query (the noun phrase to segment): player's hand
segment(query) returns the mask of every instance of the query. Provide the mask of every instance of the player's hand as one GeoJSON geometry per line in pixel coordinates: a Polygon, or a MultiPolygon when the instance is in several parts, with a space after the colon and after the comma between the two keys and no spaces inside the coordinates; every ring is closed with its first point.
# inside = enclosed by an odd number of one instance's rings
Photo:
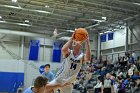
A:
{"type": "Polygon", "coordinates": [[[65,87],[71,85],[71,83],[65,83],[60,85],[62,86],[60,87],[65,87]]]}
{"type": "Polygon", "coordinates": [[[65,83],[64,86],[71,85],[73,83],[65,83]]]}
{"type": "Polygon", "coordinates": [[[75,39],[75,32],[74,31],[71,38],[73,39],[71,40],[75,39]]]}
{"type": "Polygon", "coordinates": [[[87,34],[85,41],[85,42],[89,42],[89,35],[87,34]]]}
{"type": "Polygon", "coordinates": [[[113,93],[114,93],[114,91],[110,92],[113,93]]]}

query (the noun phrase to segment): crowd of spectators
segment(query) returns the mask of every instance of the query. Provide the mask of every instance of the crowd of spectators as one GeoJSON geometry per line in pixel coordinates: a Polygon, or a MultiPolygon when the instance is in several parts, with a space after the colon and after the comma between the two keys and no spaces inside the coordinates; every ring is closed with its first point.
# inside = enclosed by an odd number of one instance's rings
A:
{"type": "Polygon", "coordinates": [[[89,63],[83,64],[83,65],[77,77],[77,81],[75,81],[74,88],[75,90],[79,90],[80,92],[81,93],[87,93],[91,91],[92,89],[92,92],[90,93],[137,93],[137,92],[134,91],[139,91],[138,93],[139,93],[140,93],[140,61],[140,57],[136,55],[137,54],[133,51],[134,52],[127,53],[126,52],[124,56],[120,56],[117,58],[119,59],[114,62],[108,61],[109,60],[104,60],[100,58],[100,60],[95,59],[97,58],[92,58],[91,62],[89,63]]]}

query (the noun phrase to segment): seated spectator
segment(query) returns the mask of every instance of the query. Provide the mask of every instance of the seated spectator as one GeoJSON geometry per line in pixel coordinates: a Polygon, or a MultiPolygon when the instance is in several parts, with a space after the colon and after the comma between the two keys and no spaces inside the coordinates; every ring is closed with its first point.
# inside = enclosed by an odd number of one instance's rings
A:
{"type": "Polygon", "coordinates": [[[84,79],[80,79],[79,84],[78,90],[80,90],[80,92],[83,92],[85,88],[83,85],[84,81],[84,79]]]}
{"type": "Polygon", "coordinates": [[[107,73],[105,67],[102,67],[100,75],[102,76],[100,77],[104,77],[107,73]]]}
{"type": "Polygon", "coordinates": [[[123,65],[123,57],[119,57],[118,59],[120,67],[121,66],[123,65]]]}
{"type": "Polygon", "coordinates": [[[135,87],[138,87],[139,85],[140,78],[139,71],[135,71],[134,73],[135,74],[131,76],[131,78],[135,85],[135,87]]]}
{"type": "Polygon", "coordinates": [[[137,60],[137,56],[135,52],[136,51],[132,51],[132,56],[134,60],[135,63],[137,60]]]}
{"type": "Polygon", "coordinates": [[[136,64],[139,71],[140,71],[140,55],[137,59],[137,64],[136,64]]]}
{"type": "Polygon", "coordinates": [[[119,63],[117,61],[114,65],[114,70],[117,71],[119,66],[119,63]]]}
{"type": "Polygon", "coordinates": [[[80,70],[77,76],[78,79],[82,78],[83,74],[83,70],[80,70]]]}
{"type": "Polygon", "coordinates": [[[136,73],[140,73],[137,71],[136,71],[133,73],[135,74],[130,77],[134,80],[140,79],[140,76],[136,73]]]}
{"type": "Polygon", "coordinates": [[[112,76],[116,77],[115,71],[113,69],[111,73],[112,76]]]}
{"type": "Polygon", "coordinates": [[[130,64],[134,63],[134,59],[130,53],[128,61],[129,65],[130,64]]]}
{"type": "Polygon", "coordinates": [[[130,79],[129,75],[123,82],[126,86],[129,85],[130,79]]]}
{"type": "Polygon", "coordinates": [[[119,68],[116,74],[117,77],[121,77],[123,74],[120,68],[119,68]]]}
{"type": "Polygon", "coordinates": [[[118,93],[125,93],[125,86],[123,82],[123,79],[120,79],[118,83],[118,93]]]}
{"type": "Polygon", "coordinates": [[[94,71],[97,71],[98,67],[97,65],[99,64],[96,63],[92,66],[94,66],[94,71]]]}
{"type": "Polygon", "coordinates": [[[130,68],[128,71],[128,75],[131,77],[133,74],[133,69],[130,68]]]}
{"type": "Polygon", "coordinates": [[[103,66],[107,66],[107,61],[103,61],[103,66]]]}
{"type": "Polygon", "coordinates": [[[138,71],[137,66],[135,64],[131,64],[131,69],[134,71],[138,71]]]}

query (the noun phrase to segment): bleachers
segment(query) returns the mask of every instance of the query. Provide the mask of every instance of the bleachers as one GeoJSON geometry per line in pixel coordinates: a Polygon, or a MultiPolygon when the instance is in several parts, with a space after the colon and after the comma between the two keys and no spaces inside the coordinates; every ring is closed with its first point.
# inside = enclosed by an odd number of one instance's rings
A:
{"type": "MultiPolygon", "coordinates": [[[[129,59],[128,62],[128,63],[124,65],[121,65],[118,61],[117,65],[118,64],[117,66],[116,64],[114,69],[114,65],[108,63],[105,67],[103,63],[105,62],[100,62],[98,63],[96,60],[97,63],[95,63],[87,64],[87,69],[85,64],[83,68],[85,68],[81,70],[82,72],[82,74],[85,74],[90,72],[91,74],[92,72],[92,75],[90,79],[86,84],[85,86],[84,83],[80,83],[81,84],[83,85],[83,89],[86,89],[87,92],[83,92],[77,89],[73,90],[75,91],[78,90],[76,91],[80,91],[80,93],[94,93],[94,89],[95,91],[94,86],[96,85],[97,81],[97,77],[101,76],[105,78],[105,75],[108,73],[112,76],[114,77],[114,81],[118,84],[118,80],[122,80],[122,83],[124,83],[124,79],[125,81],[128,77],[129,76],[130,80],[129,78],[129,83],[126,85],[125,85],[124,89],[125,87],[125,92],[128,93],[140,93],[140,86],[139,87],[138,84],[137,85],[136,80],[139,80],[139,85],[140,85],[140,80],[139,78],[140,76],[139,67],[137,71],[137,66],[139,66],[139,63],[135,62],[133,63],[129,63],[129,59]],[[134,68],[134,71],[132,76],[130,76],[129,75],[128,70],[131,69],[134,68]],[[122,75],[118,76],[116,75],[118,75],[117,72],[119,73],[122,72],[122,75]],[[136,73],[137,74],[135,78],[136,78],[134,81],[133,77],[136,73]],[[118,72],[118,68],[120,68],[120,72],[118,72]],[[90,71],[89,72],[90,67],[92,67],[90,71]],[[92,68],[95,67],[96,64],[96,68],[92,68]],[[115,74],[115,78],[113,75],[115,74]],[[111,72],[114,71],[114,73],[111,72]],[[99,63],[100,65],[98,65],[99,63]],[[101,67],[98,67],[99,66],[101,67]]],[[[84,77],[80,78],[80,76],[85,76],[87,75],[79,75],[79,81],[82,80],[82,82],[84,82],[84,80],[86,80],[84,77]]],[[[116,86],[117,90],[119,90],[118,85],[116,86]]],[[[116,91],[115,93],[117,93],[116,91]]]]}

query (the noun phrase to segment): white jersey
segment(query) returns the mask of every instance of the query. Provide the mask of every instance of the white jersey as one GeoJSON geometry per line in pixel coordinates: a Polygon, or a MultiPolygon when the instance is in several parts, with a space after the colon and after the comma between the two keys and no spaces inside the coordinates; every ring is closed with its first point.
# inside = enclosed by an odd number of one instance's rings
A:
{"type": "Polygon", "coordinates": [[[77,75],[81,68],[82,64],[82,62],[81,62],[83,57],[83,53],[82,52],[79,56],[75,57],[73,54],[73,52],[71,49],[70,54],[67,58],[65,58],[61,67],[59,71],[57,72],[56,77],[56,81],[63,82],[72,82],[76,79],[77,75]]]}

